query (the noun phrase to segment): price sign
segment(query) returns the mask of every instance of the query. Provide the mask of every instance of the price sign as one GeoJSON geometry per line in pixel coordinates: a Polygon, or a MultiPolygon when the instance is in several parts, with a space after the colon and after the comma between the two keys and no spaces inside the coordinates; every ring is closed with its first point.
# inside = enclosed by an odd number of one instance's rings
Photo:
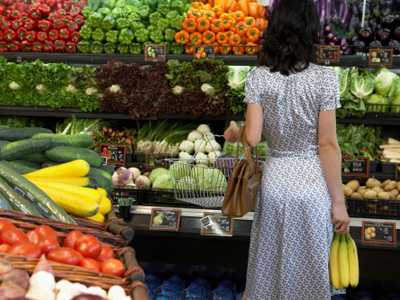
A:
{"type": "Polygon", "coordinates": [[[393,63],[393,55],[394,53],[393,48],[373,48],[369,49],[368,59],[368,63],[369,67],[388,67],[388,68],[392,67],[393,63]]]}
{"type": "Polygon", "coordinates": [[[201,226],[201,230],[200,234],[206,236],[224,236],[229,237],[233,236],[233,221],[230,217],[224,216],[218,213],[216,214],[204,214],[204,217],[200,220],[201,226]]]}
{"type": "Polygon", "coordinates": [[[200,45],[195,47],[194,54],[195,58],[198,59],[209,57],[215,57],[215,53],[214,48],[212,45],[200,45]]]}
{"type": "Polygon", "coordinates": [[[144,57],[146,62],[164,62],[166,61],[167,53],[167,45],[165,44],[151,44],[147,43],[144,47],[144,57]]]}
{"type": "Polygon", "coordinates": [[[383,223],[365,221],[362,225],[362,230],[361,235],[363,244],[372,245],[380,245],[385,246],[396,247],[397,243],[397,236],[396,223],[392,222],[381,222],[383,223]]]}
{"type": "Polygon", "coordinates": [[[123,145],[112,145],[104,144],[100,146],[101,152],[101,157],[102,155],[104,161],[102,162],[108,165],[121,165],[121,166],[125,165],[127,153],[127,147],[123,145]]]}
{"type": "Polygon", "coordinates": [[[320,64],[330,65],[333,64],[337,64],[340,62],[341,54],[340,46],[322,45],[318,45],[316,59],[317,57],[317,63],[320,64]]]}
{"type": "Polygon", "coordinates": [[[342,166],[342,174],[346,176],[369,177],[369,162],[368,158],[363,158],[361,159],[353,160],[349,160],[343,159],[342,166]]]}
{"type": "Polygon", "coordinates": [[[181,212],[180,210],[176,209],[166,209],[162,208],[158,209],[152,209],[151,216],[150,226],[150,230],[161,231],[175,231],[173,232],[179,231],[180,226],[181,212]]]}

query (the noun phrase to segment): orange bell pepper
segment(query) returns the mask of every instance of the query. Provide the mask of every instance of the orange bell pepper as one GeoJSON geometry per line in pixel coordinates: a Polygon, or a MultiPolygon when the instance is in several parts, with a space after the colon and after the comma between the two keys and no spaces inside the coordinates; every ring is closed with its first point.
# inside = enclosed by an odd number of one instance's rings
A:
{"type": "Polygon", "coordinates": [[[237,34],[238,32],[238,34],[243,36],[244,35],[245,35],[248,28],[248,27],[245,23],[244,21],[242,21],[238,22],[235,26],[235,30],[237,34]]]}
{"type": "Polygon", "coordinates": [[[220,18],[221,19],[225,30],[229,30],[232,26],[234,22],[233,18],[229,14],[225,13],[221,15],[220,18]]]}
{"type": "Polygon", "coordinates": [[[202,34],[198,32],[193,32],[195,33],[191,33],[189,38],[191,46],[192,45],[201,45],[202,43],[202,34]]]}
{"type": "Polygon", "coordinates": [[[215,16],[215,12],[211,10],[205,10],[203,13],[204,16],[210,19],[214,18],[215,16]]]}
{"type": "Polygon", "coordinates": [[[239,6],[241,11],[243,12],[245,16],[248,16],[249,15],[248,6],[247,0],[239,0],[239,6]]]}
{"type": "Polygon", "coordinates": [[[175,40],[177,44],[187,44],[189,40],[189,33],[184,30],[181,30],[175,34],[175,40]]]}
{"type": "Polygon", "coordinates": [[[192,8],[198,9],[202,8],[204,4],[201,2],[194,1],[196,2],[192,2],[191,5],[192,8]]]}
{"type": "Polygon", "coordinates": [[[233,31],[228,31],[227,30],[226,35],[228,39],[229,40],[234,33],[233,31]]]}
{"type": "Polygon", "coordinates": [[[216,7],[212,7],[214,8],[212,9],[216,16],[218,17],[225,12],[224,11],[220,6],[214,6],[216,7]]]}
{"type": "Polygon", "coordinates": [[[219,47],[219,50],[222,55],[226,55],[230,54],[231,50],[232,50],[231,46],[227,45],[221,45],[223,46],[219,47]]]}
{"type": "Polygon", "coordinates": [[[191,33],[196,31],[196,19],[192,18],[186,18],[183,22],[182,27],[184,30],[191,33]]]}
{"type": "Polygon", "coordinates": [[[227,11],[225,12],[229,11],[230,7],[231,7],[233,2],[235,1],[233,0],[225,0],[224,7],[224,11],[227,11]]]}
{"type": "Polygon", "coordinates": [[[210,22],[207,18],[207,17],[202,16],[197,19],[197,25],[196,27],[198,32],[204,32],[208,30],[210,26],[210,22]]]}
{"type": "Polygon", "coordinates": [[[221,45],[224,45],[229,43],[229,39],[226,33],[224,32],[218,32],[216,36],[217,43],[221,45]]]}
{"type": "Polygon", "coordinates": [[[243,55],[245,52],[245,47],[241,46],[234,46],[233,48],[232,46],[233,53],[238,56],[243,55]]]}
{"type": "Polygon", "coordinates": [[[202,14],[201,10],[197,9],[191,9],[188,14],[189,19],[190,18],[194,18],[194,19],[201,16],[202,14]]]}
{"type": "Polygon", "coordinates": [[[267,27],[268,24],[266,19],[262,18],[257,18],[256,21],[255,25],[260,31],[264,31],[267,27]]]}
{"type": "Polygon", "coordinates": [[[245,49],[247,55],[254,55],[258,53],[259,51],[259,47],[260,49],[259,45],[258,45],[254,43],[247,43],[245,49]]]}
{"type": "Polygon", "coordinates": [[[215,19],[211,21],[211,25],[210,27],[212,31],[216,33],[224,30],[224,28],[223,23],[221,19],[215,19]]]}
{"type": "Polygon", "coordinates": [[[233,11],[233,15],[236,21],[238,21],[242,20],[245,16],[243,12],[239,10],[238,10],[234,12],[233,11]]]}
{"type": "Polygon", "coordinates": [[[253,2],[249,2],[248,5],[248,7],[249,15],[255,18],[259,17],[258,12],[258,5],[259,7],[258,3],[253,2]]]}
{"type": "Polygon", "coordinates": [[[232,46],[239,46],[241,43],[242,38],[241,38],[239,34],[233,33],[229,39],[229,44],[232,46]]]}
{"type": "Polygon", "coordinates": [[[235,0],[234,0],[230,6],[228,10],[229,12],[233,13],[237,11],[240,11],[240,8],[238,2],[235,0]]]}
{"type": "Polygon", "coordinates": [[[206,58],[207,55],[204,48],[199,48],[195,53],[195,58],[198,59],[206,58]]]}
{"type": "Polygon", "coordinates": [[[188,54],[193,54],[195,49],[195,47],[191,45],[186,45],[185,48],[185,53],[188,54]]]}
{"type": "Polygon", "coordinates": [[[268,17],[267,16],[268,11],[267,10],[265,6],[259,4],[258,7],[258,16],[264,18],[268,17]]]}
{"type": "Polygon", "coordinates": [[[259,30],[257,28],[253,27],[249,28],[248,28],[246,32],[247,39],[251,42],[257,42],[260,38],[261,34],[259,30]]]}
{"type": "Polygon", "coordinates": [[[210,32],[209,30],[204,32],[202,37],[203,43],[209,45],[215,42],[215,33],[211,31],[210,32]]]}
{"type": "Polygon", "coordinates": [[[255,26],[256,23],[256,19],[253,17],[246,17],[245,16],[244,21],[248,27],[251,27],[255,26]]]}

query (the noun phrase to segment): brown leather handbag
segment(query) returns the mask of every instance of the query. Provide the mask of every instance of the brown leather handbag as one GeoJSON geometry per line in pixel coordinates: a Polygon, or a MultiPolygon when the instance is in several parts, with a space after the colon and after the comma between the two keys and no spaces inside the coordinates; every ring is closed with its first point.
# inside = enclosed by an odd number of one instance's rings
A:
{"type": "Polygon", "coordinates": [[[224,197],[222,212],[225,216],[234,217],[241,217],[254,209],[256,204],[257,196],[262,177],[262,171],[259,165],[253,158],[251,153],[251,149],[243,135],[244,129],[242,129],[241,140],[244,146],[245,152],[245,158],[235,162],[232,173],[228,179],[227,190],[224,197]]]}

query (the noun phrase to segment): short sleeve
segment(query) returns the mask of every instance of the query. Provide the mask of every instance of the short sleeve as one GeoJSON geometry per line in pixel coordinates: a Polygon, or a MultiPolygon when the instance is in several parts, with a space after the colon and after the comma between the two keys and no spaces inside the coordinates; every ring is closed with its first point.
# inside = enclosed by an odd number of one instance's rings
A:
{"type": "Polygon", "coordinates": [[[260,86],[261,79],[261,75],[260,77],[258,70],[257,72],[257,68],[256,68],[249,72],[245,85],[245,95],[244,102],[250,104],[261,104],[262,100],[261,93],[262,95],[261,84],[260,86]]]}
{"type": "Polygon", "coordinates": [[[341,107],[340,98],[340,85],[338,76],[333,69],[329,68],[325,73],[323,77],[324,79],[321,86],[322,91],[321,96],[321,102],[320,111],[333,111],[341,107]]]}

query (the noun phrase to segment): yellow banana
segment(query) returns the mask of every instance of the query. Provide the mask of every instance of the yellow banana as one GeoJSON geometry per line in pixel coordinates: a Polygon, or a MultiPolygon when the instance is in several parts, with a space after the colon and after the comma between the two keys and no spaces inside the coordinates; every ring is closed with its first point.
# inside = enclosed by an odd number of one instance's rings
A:
{"type": "Polygon", "coordinates": [[[339,235],[335,234],[331,247],[330,253],[329,264],[330,273],[331,283],[334,288],[338,289],[342,288],[341,281],[340,283],[339,262],[339,239],[340,239],[339,235]]]}
{"type": "Polygon", "coordinates": [[[340,281],[343,287],[343,288],[347,288],[349,285],[349,279],[350,281],[349,272],[349,258],[348,254],[346,238],[344,235],[340,235],[339,250],[339,267],[340,281]]]}
{"type": "Polygon", "coordinates": [[[349,264],[349,282],[352,288],[353,287],[357,287],[359,282],[359,264],[357,248],[355,242],[350,235],[349,233],[346,237],[348,250],[349,264]]]}

